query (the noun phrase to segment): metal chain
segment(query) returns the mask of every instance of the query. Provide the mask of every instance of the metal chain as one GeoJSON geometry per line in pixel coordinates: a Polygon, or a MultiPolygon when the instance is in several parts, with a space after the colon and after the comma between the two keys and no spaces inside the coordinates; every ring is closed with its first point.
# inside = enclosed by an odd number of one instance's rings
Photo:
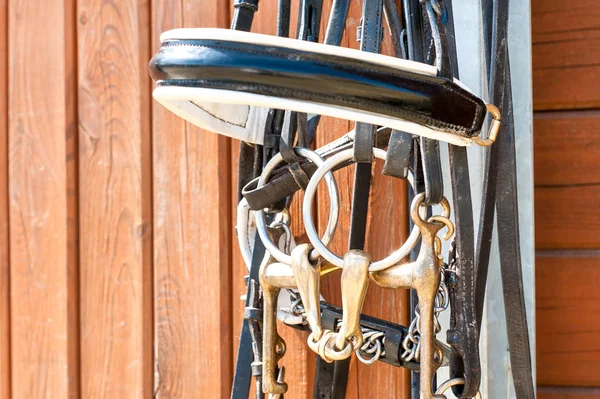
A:
{"type": "MultiPolygon", "coordinates": [[[[363,335],[363,343],[359,349],[355,352],[359,360],[363,363],[369,365],[375,363],[381,356],[385,356],[385,333],[381,331],[372,329],[367,327],[361,326],[361,330],[363,335]]],[[[306,324],[304,308],[299,294],[292,290],[288,289],[291,301],[289,313],[294,316],[299,316],[303,317],[303,324],[306,324]]],[[[342,320],[338,320],[335,327],[336,333],[340,329],[342,320]]]]}
{"type": "MultiPolygon", "coordinates": [[[[402,346],[404,351],[401,357],[402,360],[407,362],[413,360],[418,362],[420,354],[420,334],[419,327],[420,313],[418,303],[414,311],[415,315],[409,327],[409,332],[403,341],[402,346]]],[[[434,325],[435,335],[441,331],[441,325],[439,321],[439,315],[449,307],[449,295],[447,286],[445,280],[445,273],[447,266],[445,263],[441,273],[441,280],[435,300],[434,313],[434,325]]]]}

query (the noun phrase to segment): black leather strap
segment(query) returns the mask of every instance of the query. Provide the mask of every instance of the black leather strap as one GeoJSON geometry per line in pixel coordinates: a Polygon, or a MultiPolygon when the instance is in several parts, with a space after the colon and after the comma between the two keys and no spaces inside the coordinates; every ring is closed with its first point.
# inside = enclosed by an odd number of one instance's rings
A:
{"type": "MultiPolygon", "coordinates": [[[[334,0],[331,7],[329,19],[324,40],[324,44],[339,46],[341,43],[350,2],[350,0],[334,0]]],[[[320,120],[320,115],[311,114],[308,118],[308,134],[309,140],[313,140],[316,133],[317,126],[320,120]]]]}
{"type": "MultiPolygon", "coordinates": [[[[434,10],[430,0],[427,0],[422,3],[422,19],[424,47],[426,50],[423,55],[425,63],[434,64],[438,69],[440,76],[450,79],[453,77],[452,70],[452,64],[448,57],[448,49],[444,27],[441,20],[442,16],[437,14],[434,10]]],[[[431,205],[439,203],[443,197],[443,179],[439,141],[421,137],[419,140],[421,148],[425,185],[425,203],[431,205]]]]}
{"type": "MultiPolygon", "coordinates": [[[[502,130],[498,139],[498,159],[504,160],[498,164],[496,209],[498,225],[498,237],[503,293],[512,373],[515,387],[516,397],[520,399],[535,399],[532,371],[531,353],[524,295],[523,278],[521,263],[516,172],[516,155],[512,101],[507,101],[507,106],[502,111],[508,126],[502,130]]],[[[512,95],[510,84],[509,57],[506,53],[505,73],[506,79],[506,98],[510,99],[512,95]]]]}
{"type": "MultiPolygon", "coordinates": [[[[350,224],[349,249],[364,249],[370,191],[373,154],[373,138],[376,129],[373,125],[357,122],[355,128],[354,159],[357,163],[355,171],[350,224]]],[[[383,0],[364,0],[362,13],[361,50],[378,54],[382,37],[382,30],[383,0]]],[[[343,399],[345,396],[350,364],[350,358],[334,363],[334,374],[331,398],[336,399],[343,399]]]]}
{"type": "Polygon", "coordinates": [[[386,157],[382,172],[385,175],[391,176],[402,179],[407,179],[409,170],[411,155],[413,151],[413,135],[397,130],[393,130],[391,134],[386,157]]]}
{"type": "Polygon", "coordinates": [[[520,399],[535,398],[531,361],[531,350],[527,322],[521,264],[516,173],[516,155],[509,54],[507,37],[509,0],[493,0],[492,48],[490,52],[490,76],[492,99],[495,104],[500,105],[502,121],[498,138],[488,155],[486,174],[488,181],[484,195],[485,201],[483,205],[477,259],[478,271],[477,280],[478,318],[482,317],[489,258],[489,247],[491,243],[491,228],[482,223],[493,221],[494,203],[497,212],[498,228],[498,239],[503,292],[512,372],[516,395],[520,399]]]}
{"type": "Polygon", "coordinates": [[[258,0],[235,0],[233,5],[234,9],[234,13],[232,21],[231,29],[245,31],[250,31],[253,20],[254,13],[258,10],[258,0]]]}
{"type": "MultiPolygon", "coordinates": [[[[413,135],[399,130],[393,130],[390,139],[386,159],[381,173],[403,179],[407,178],[410,165],[410,158],[412,151],[413,135]]],[[[395,54],[396,57],[405,59],[409,56],[405,43],[405,32],[395,0],[384,0],[384,12],[389,28],[395,54]]]]}
{"type": "Polygon", "coordinates": [[[277,36],[284,37],[289,37],[290,25],[291,0],[278,0],[278,7],[277,30],[277,36]]]}
{"type": "MultiPolygon", "coordinates": [[[[254,360],[253,341],[248,321],[248,319],[244,318],[241,331],[237,357],[231,393],[231,399],[248,399],[252,375],[252,370],[251,365],[254,360]]],[[[248,283],[248,290],[246,300],[246,307],[250,305],[252,283],[258,284],[259,278],[258,274],[260,266],[265,254],[265,248],[257,233],[255,240],[254,248],[248,283]]],[[[262,399],[258,396],[257,399],[262,399]]]]}
{"type": "MultiPolygon", "coordinates": [[[[269,207],[291,195],[302,188],[298,185],[288,169],[285,167],[276,170],[268,183],[260,188],[257,188],[258,181],[258,177],[254,179],[245,185],[242,190],[242,194],[247,201],[251,209],[257,210],[269,207]]],[[[342,150],[352,148],[353,141],[347,136],[345,136],[317,150],[317,153],[322,157],[326,158],[342,150]]],[[[390,128],[380,128],[375,136],[375,146],[378,148],[385,148],[389,140],[391,132],[390,128]]],[[[316,165],[305,159],[300,162],[300,166],[310,178],[316,169],[316,165]]],[[[342,168],[348,165],[348,163],[337,166],[334,170],[342,168]]]]}
{"type": "MultiPolygon", "coordinates": [[[[448,286],[452,310],[448,339],[454,351],[450,364],[450,378],[464,378],[465,384],[453,388],[454,394],[461,398],[470,398],[475,396],[479,389],[481,378],[481,366],[479,350],[479,330],[477,322],[473,292],[475,291],[475,238],[467,148],[449,145],[450,168],[456,231],[454,249],[451,258],[449,282],[448,286]]],[[[451,0],[447,0],[442,3],[445,22],[443,25],[441,15],[436,20],[440,34],[440,40],[445,51],[442,58],[443,66],[443,73],[458,77],[457,59],[455,42],[453,12],[451,0]]]]}

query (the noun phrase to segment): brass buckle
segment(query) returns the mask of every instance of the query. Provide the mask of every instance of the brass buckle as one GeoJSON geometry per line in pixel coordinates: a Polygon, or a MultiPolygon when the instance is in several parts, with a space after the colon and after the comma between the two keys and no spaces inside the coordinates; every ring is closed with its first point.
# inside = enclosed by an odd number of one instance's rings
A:
{"type": "Polygon", "coordinates": [[[499,109],[495,105],[491,104],[486,104],[486,109],[491,115],[493,119],[490,124],[487,138],[483,138],[480,136],[473,137],[472,140],[477,144],[484,147],[491,146],[495,141],[497,137],[501,124],[501,115],[499,109]]]}

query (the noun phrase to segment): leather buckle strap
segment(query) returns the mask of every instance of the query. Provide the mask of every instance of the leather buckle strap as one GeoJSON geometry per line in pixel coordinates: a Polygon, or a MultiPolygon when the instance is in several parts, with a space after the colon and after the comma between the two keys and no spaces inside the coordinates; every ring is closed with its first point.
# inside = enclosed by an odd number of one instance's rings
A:
{"type": "Polygon", "coordinates": [[[233,5],[234,9],[234,15],[232,21],[231,29],[235,30],[246,31],[250,31],[253,19],[254,14],[258,9],[258,4],[259,0],[235,0],[233,5]]]}

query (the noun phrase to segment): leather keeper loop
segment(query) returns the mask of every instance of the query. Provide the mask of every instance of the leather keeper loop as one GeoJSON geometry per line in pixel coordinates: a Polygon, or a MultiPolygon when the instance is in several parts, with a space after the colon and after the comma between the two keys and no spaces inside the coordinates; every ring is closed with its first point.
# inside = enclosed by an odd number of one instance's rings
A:
{"type": "Polygon", "coordinates": [[[305,190],[307,185],[308,185],[309,178],[302,168],[300,166],[298,163],[293,163],[288,166],[288,168],[297,185],[303,190],[305,190]]]}
{"type": "Polygon", "coordinates": [[[233,6],[235,8],[245,8],[249,9],[253,11],[257,11],[258,9],[258,0],[235,0],[233,6]]]}

